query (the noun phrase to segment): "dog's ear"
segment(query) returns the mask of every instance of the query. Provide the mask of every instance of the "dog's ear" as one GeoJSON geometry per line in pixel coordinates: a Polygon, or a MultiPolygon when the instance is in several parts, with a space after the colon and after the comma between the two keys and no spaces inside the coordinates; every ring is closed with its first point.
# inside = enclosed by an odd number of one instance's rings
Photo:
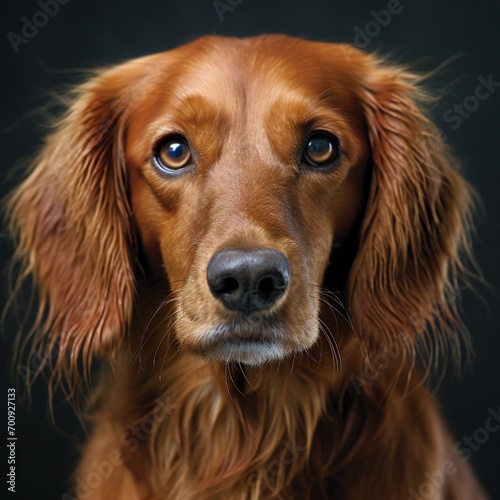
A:
{"type": "Polygon", "coordinates": [[[134,241],[130,208],[127,197],[127,182],[123,146],[123,131],[131,82],[137,77],[135,68],[124,65],[102,72],[78,88],[65,116],[55,125],[29,175],[10,200],[11,226],[18,236],[17,255],[23,266],[22,277],[31,276],[38,291],[38,311],[33,332],[35,336],[34,345],[46,352],[41,359],[49,359],[49,353],[55,349],[59,352],[52,368],[57,376],[75,374],[80,354],[87,368],[93,356],[112,351],[119,345],[131,317],[134,298],[134,272],[131,251],[134,241]]]}
{"type": "Polygon", "coordinates": [[[418,77],[396,67],[391,67],[370,58],[360,97],[363,102],[372,154],[373,172],[368,202],[360,234],[359,249],[349,276],[347,292],[350,311],[357,331],[367,344],[400,342],[403,337],[410,340],[409,346],[420,339],[429,363],[435,363],[433,344],[440,350],[454,349],[457,356],[462,340],[453,332],[461,327],[456,312],[457,279],[464,271],[463,258],[469,256],[468,235],[470,226],[472,191],[457,170],[457,165],[447,146],[442,142],[438,130],[421,110],[430,99],[418,86],[418,77]]]}

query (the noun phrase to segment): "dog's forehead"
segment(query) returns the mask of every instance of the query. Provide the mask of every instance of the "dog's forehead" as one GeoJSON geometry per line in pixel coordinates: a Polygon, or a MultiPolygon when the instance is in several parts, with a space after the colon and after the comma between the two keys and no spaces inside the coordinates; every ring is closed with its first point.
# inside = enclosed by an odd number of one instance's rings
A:
{"type": "Polygon", "coordinates": [[[264,36],[247,39],[238,39],[219,37],[204,38],[156,56],[140,83],[140,96],[134,100],[140,115],[155,129],[157,123],[166,123],[170,120],[178,126],[181,122],[216,123],[227,118],[234,130],[235,121],[258,126],[269,123],[271,114],[275,123],[304,120],[326,109],[336,110],[339,114],[344,113],[347,120],[359,122],[361,115],[356,89],[359,84],[359,65],[352,64],[358,52],[340,45],[311,42],[284,36],[264,36]]]}
{"type": "Polygon", "coordinates": [[[241,106],[243,99],[246,106],[257,100],[261,108],[266,102],[273,102],[281,98],[298,96],[316,101],[327,94],[343,100],[344,103],[354,96],[354,90],[359,78],[354,69],[352,49],[342,45],[317,43],[280,35],[240,39],[217,37],[207,37],[165,54],[166,59],[173,56],[176,62],[170,65],[170,71],[174,73],[171,83],[186,95],[201,94],[220,104],[221,108],[235,100],[241,106]]]}
{"type": "Polygon", "coordinates": [[[157,143],[164,136],[174,133],[209,144],[216,137],[228,139],[240,149],[243,141],[250,141],[266,151],[273,136],[282,138],[273,146],[274,151],[285,158],[310,123],[315,127],[330,129],[334,134],[348,136],[360,135],[353,132],[362,130],[364,117],[358,97],[359,67],[352,60],[362,53],[339,45],[310,42],[285,36],[266,36],[247,39],[208,37],[151,58],[132,104],[131,137],[139,154],[144,154],[149,144],[157,143]]]}

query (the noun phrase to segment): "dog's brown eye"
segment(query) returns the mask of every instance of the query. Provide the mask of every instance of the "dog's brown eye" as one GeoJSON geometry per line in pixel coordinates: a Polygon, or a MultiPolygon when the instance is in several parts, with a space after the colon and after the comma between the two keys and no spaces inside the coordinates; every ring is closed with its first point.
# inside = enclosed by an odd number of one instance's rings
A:
{"type": "Polygon", "coordinates": [[[304,150],[304,158],[305,162],[312,166],[321,167],[330,165],[334,162],[338,155],[338,142],[335,137],[325,133],[316,133],[310,137],[304,150]]]}
{"type": "Polygon", "coordinates": [[[167,170],[175,170],[183,168],[190,163],[192,156],[190,148],[184,139],[180,138],[175,138],[162,143],[156,155],[156,159],[160,166],[161,167],[167,170]]]}

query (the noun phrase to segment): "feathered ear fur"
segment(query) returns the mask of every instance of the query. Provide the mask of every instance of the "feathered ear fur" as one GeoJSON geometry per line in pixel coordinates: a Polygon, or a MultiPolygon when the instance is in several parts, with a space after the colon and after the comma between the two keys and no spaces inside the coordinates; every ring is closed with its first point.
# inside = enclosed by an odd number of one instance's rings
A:
{"type": "Polygon", "coordinates": [[[122,76],[133,73],[121,71],[118,67],[99,75],[77,89],[76,98],[47,140],[29,175],[10,200],[10,213],[12,228],[18,235],[16,254],[23,266],[22,279],[31,275],[38,292],[38,311],[31,335],[34,339],[32,352],[41,352],[44,366],[56,350],[56,359],[51,361],[51,371],[59,383],[63,374],[69,380],[76,374],[80,354],[87,369],[93,356],[112,351],[119,345],[131,316],[134,297],[134,273],[130,250],[133,240],[130,209],[127,199],[127,184],[122,145],[122,134],[128,81],[122,76]]]}
{"type": "Polygon", "coordinates": [[[456,169],[456,161],[440,138],[437,128],[424,115],[420,108],[430,100],[418,86],[419,78],[399,68],[387,66],[379,61],[371,60],[361,92],[372,151],[373,175],[367,208],[361,230],[359,249],[348,280],[348,300],[355,328],[368,350],[382,343],[386,345],[407,338],[410,356],[421,350],[427,366],[436,365],[441,351],[451,352],[458,359],[465,338],[456,312],[457,278],[466,271],[462,259],[470,256],[468,243],[471,218],[472,191],[456,169]]]}

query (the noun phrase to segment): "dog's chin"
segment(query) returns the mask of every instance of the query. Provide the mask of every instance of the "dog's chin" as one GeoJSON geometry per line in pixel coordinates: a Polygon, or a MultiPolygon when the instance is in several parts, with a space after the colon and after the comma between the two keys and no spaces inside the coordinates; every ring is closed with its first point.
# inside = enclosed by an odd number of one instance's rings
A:
{"type": "Polygon", "coordinates": [[[268,340],[246,340],[236,339],[234,340],[226,340],[211,346],[198,350],[198,355],[208,361],[216,361],[222,363],[237,363],[251,367],[257,367],[269,362],[278,361],[286,357],[287,354],[285,348],[281,342],[268,340]]]}
{"type": "Polygon", "coordinates": [[[208,330],[203,336],[192,348],[195,354],[208,361],[216,361],[222,363],[237,363],[252,367],[257,367],[270,362],[274,362],[282,360],[294,352],[302,350],[301,348],[294,349],[285,339],[290,340],[290,334],[276,326],[270,327],[246,329],[239,325],[220,325],[208,330]]]}

